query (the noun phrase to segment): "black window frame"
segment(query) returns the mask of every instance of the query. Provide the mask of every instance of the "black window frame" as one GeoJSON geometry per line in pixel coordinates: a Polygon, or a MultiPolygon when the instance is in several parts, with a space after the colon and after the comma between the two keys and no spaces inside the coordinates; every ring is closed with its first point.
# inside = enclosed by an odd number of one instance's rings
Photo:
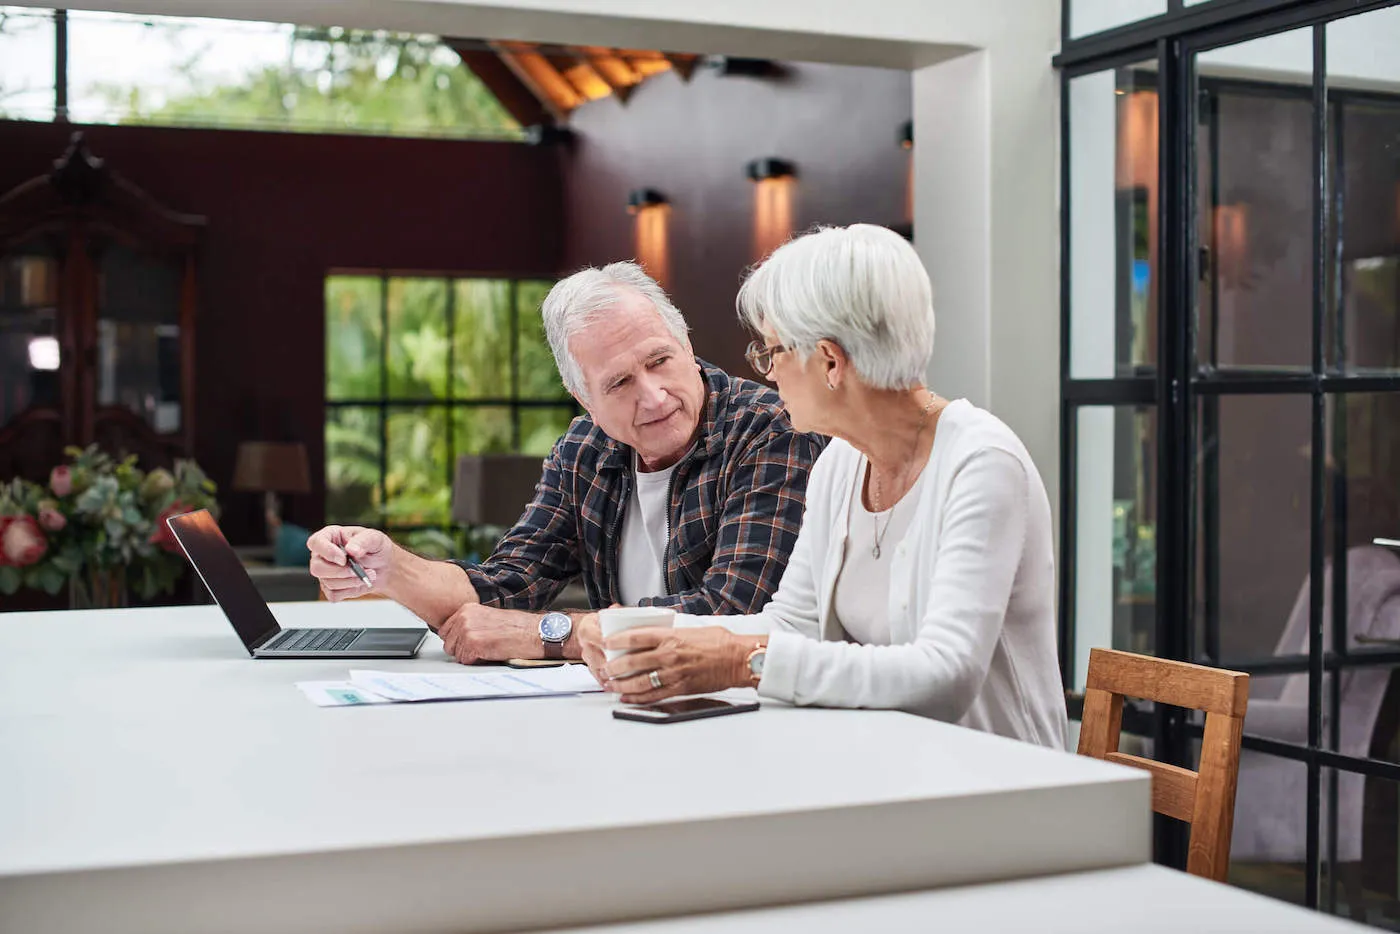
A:
{"type": "MultiPolygon", "coordinates": [[[[1400,782],[1400,763],[1336,753],[1341,717],[1332,716],[1328,739],[1323,738],[1323,687],[1326,674],[1367,666],[1400,666],[1400,651],[1347,648],[1345,561],[1336,562],[1331,641],[1323,644],[1324,566],[1346,550],[1346,510],[1340,507],[1327,541],[1327,399],[1350,393],[1400,391],[1400,375],[1349,375],[1329,370],[1325,356],[1330,263],[1328,222],[1344,195],[1344,185],[1329,193],[1329,143],[1341,130],[1331,122],[1335,102],[1369,97],[1364,93],[1327,88],[1326,23],[1398,4],[1395,0],[1217,0],[1190,6],[1171,0],[1165,14],[1071,40],[1069,0],[1062,5],[1062,50],[1053,61],[1060,74],[1060,247],[1061,251],[1060,560],[1059,644],[1063,682],[1068,692],[1075,681],[1076,413],[1086,406],[1155,406],[1157,411],[1157,576],[1154,629],[1155,653],[1162,658],[1217,664],[1218,628],[1195,647],[1192,614],[1194,547],[1192,460],[1196,451],[1193,410],[1198,400],[1232,395],[1297,394],[1311,401],[1309,654],[1230,663],[1230,667],[1257,675],[1308,672],[1308,742],[1302,746],[1244,733],[1243,747],[1305,764],[1308,770],[1305,902],[1311,908],[1322,906],[1322,775],[1324,768],[1400,782]],[[1195,365],[1192,301],[1197,259],[1194,177],[1196,79],[1193,62],[1197,53],[1299,28],[1312,28],[1313,68],[1311,87],[1299,86],[1313,100],[1311,370],[1247,376],[1225,370],[1202,372],[1195,365]],[[1159,105],[1158,354],[1156,372],[1109,379],[1071,378],[1071,81],[1076,77],[1128,66],[1155,59],[1159,105]]],[[[1193,743],[1203,735],[1200,722],[1175,707],[1125,707],[1124,728],[1153,738],[1155,759],[1193,768],[1193,743]]],[[[1158,861],[1184,868],[1186,852],[1185,825],[1158,817],[1155,850],[1158,861]]],[[[1328,867],[1336,867],[1336,781],[1331,794],[1328,867]]],[[[1339,710],[1340,677],[1330,678],[1331,709],[1339,710]]],[[[1328,905],[1336,906],[1337,872],[1328,872],[1328,905]]],[[[1078,718],[1083,700],[1069,694],[1071,716],[1078,718]]],[[[1345,503],[1345,471],[1340,469],[1340,493],[1345,503]]]]}

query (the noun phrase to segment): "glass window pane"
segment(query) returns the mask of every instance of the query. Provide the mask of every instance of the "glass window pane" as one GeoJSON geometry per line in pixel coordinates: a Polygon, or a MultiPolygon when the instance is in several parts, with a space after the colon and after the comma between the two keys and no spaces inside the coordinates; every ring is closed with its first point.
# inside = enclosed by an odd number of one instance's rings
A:
{"type": "Polygon", "coordinates": [[[1095,407],[1080,408],[1076,419],[1075,534],[1074,575],[1075,675],[1076,689],[1083,690],[1089,651],[1092,647],[1110,647],[1143,654],[1154,653],[1156,509],[1156,410],[1148,407],[1095,407]]]}
{"type": "MultiPolygon", "coordinates": [[[[1400,428],[1400,392],[1384,393],[1350,393],[1329,398],[1328,420],[1331,436],[1327,458],[1328,519],[1324,533],[1329,558],[1324,580],[1323,635],[1329,650],[1333,645],[1334,624],[1345,628],[1347,653],[1354,657],[1400,649],[1400,549],[1375,545],[1374,539],[1400,540],[1400,428]],[[1343,561],[1331,560],[1344,553],[1343,561]]],[[[1330,678],[1324,691],[1326,744],[1333,749],[1331,727],[1335,711],[1338,727],[1335,750],[1346,755],[1395,759],[1392,739],[1400,719],[1400,691],[1391,690],[1392,667],[1372,665],[1345,670],[1336,684],[1337,693],[1334,699],[1330,678]]],[[[1299,677],[1299,691],[1294,691],[1305,706],[1306,677],[1299,677]]],[[[1302,606],[1294,615],[1306,617],[1302,606]]]]}
{"type": "Polygon", "coordinates": [[[141,415],[158,433],[178,432],[181,422],[179,314],[182,272],[179,267],[154,256],[112,244],[102,251],[98,264],[97,301],[97,405],[119,405],[141,415]]]}
{"type": "Polygon", "coordinates": [[[548,455],[557,441],[567,430],[577,412],[573,407],[532,408],[519,409],[520,431],[520,445],[518,453],[544,456],[548,455]]]}
{"type": "Polygon", "coordinates": [[[327,407],[325,420],[326,522],[340,524],[379,524],[381,452],[380,414],[376,407],[327,407]]]}
{"type": "Polygon", "coordinates": [[[42,254],[37,246],[32,245],[0,258],[0,426],[31,405],[58,405],[60,401],[58,376],[61,360],[57,318],[58,266],[54,258],[42,254]]]}
{"type": "Polygon", "coordinates": [[[1330,368],[1351,373],[1393,372],[1400,368],[1400,170],[1400,97],[1371,93],[1382,80],[1392,87],[1400,78],[1393,49],[1400,48],[1400,7],[1392,7],[1338,20],[1327,25],[1327,81],[1332,100],[1332,173],[1329,179],[1334,206],[1331,255],[1337,260],[1337,276],[1328,291],[1327,361],[1330,368]]]}
{"type": "MultiPolygon", "coordinates": [[[[1400,868],[1397,864],[1397,830],[1400,826],[1400,786],[1395,781],[1340,770],[1322,769],[1322,871],[1319,905],[1323,910],[1384,929],[1400,930],[1400,901],[1396,900],[1400,868]],[[1336,823],[1333,827],[1329,805],[1333,787],[1337,796],[1336,823]],[[1329,844],[1335,838],[1335,853],[1329,844]]],[[[1392,719],[1381,742],[1394,743],[1396,738],[1392,719]]]]}
{"type": "Polygon", "coordinates": [[[1070,162],[1070,262],[1071,266],[1070,375],[1076,379],[1106,379],[1150,372],[1157,364],[1156,333],[1158,172],[1157,165],[1158,134],[1155,62],[1076,78],[1070,82],[1071,133],[1070,162]]]}
{"type": "MultiPolygon", "coordinates": [[[[1305,905],[1307,813],[1307,765],[1302,762],[1243,749],[1240,757],[1228,880],[1230,884],[1296,904],[1305,905]]],[[[1252,699],[1246,718],[1254,712],[1252,699]]]]}
{"type": "Polygon", "coordinates": [[[1064,0],[1069,3],[1070,17],[1070,37],[1077,38],[1132,23],[1165,13],[1168,7],[1167,0],[1064,0]]]}
{"type": "Polygon", "coordinates": [[[361,276],[331,276],[326,281],[326,364],[328,399],[377,399],[381,397],[382,281],[379,277],[361,276]]]}
{"type": "Polygon", "coordinates": [[[1198,364],[1205,369],[1312,369],[1312,177],[1311,30],[1303,29],[1201,53],[1197,58],[1198,84],[1197,193],[1197,235],[1200,248],[1197,274],[1198,364]]]}
{"type": "Polygon", "coordinates": [[[519,398],[534,400],[568,399],[569,395],[564,388],[546,338],[540,308],[553,283],[548,281],[524,280],[517,284],[518,357],[517,362],[519,398]]]}
{"type": "Polygon", "coordinates": [[[449,46],[430,36],[239,21],[74,11],[69,14],[70,72],[70,111],[75,122],[233,127],[287,131],[521,139],[520,127],[449,46]]]}
{"type": "Polygon", "coordinates": [[[55,115],[55,29],[52,11],[10,6],[0,6],[0,119],[51,121],[55,115]]]}
{"type": "Polygon", "coordinates": [[[511,284],[508,280],[485,279],[455,280],[454,365],[454,392],[457,399],[506,399],[512,396],[511,369],[511,284]]]}
{"type": "Polygon", "coordinates": [[[511,411],[509,407],[458,407],[454,409],[453,423],[455,450],[456,455],[476,454],[510,453],[512,449],[512,434],[511,411]]]}
{"type": "MultiPolygon", "coordinates": [[[[1198,403],[1195,431],[1198,442],[1195,481],[1195,569],[1192,581],[1196,654],[1204,663],[1222,665],[1308,651],[1306,637],[1300,639],[1293,618],[1299,599],[1305,603],[1310,554],[1310,476],[1311,398],[1291,395],[1237,396],[1203,396],[1198,403]]],[[[1259,677],[1254,687],[1278,691],[1278,679],[1259,677]]]]}
{"type": "Polygon", "coordinates": [[[390,278],[387,285],[388,332],[387,395],[389,399],[406,400],[447,399],[448,390],[447,281],[442,279],[390,278]]]}
{"type": "Polygon", "coordinates": [[[448,469],[448,437],[447,410],[441,407],[425,408],[391,407],[388,412],[387,433],[387,468],[385,476],[385,522],[391,526],[444,524],[449,520],[450,484],[448,469]]]}

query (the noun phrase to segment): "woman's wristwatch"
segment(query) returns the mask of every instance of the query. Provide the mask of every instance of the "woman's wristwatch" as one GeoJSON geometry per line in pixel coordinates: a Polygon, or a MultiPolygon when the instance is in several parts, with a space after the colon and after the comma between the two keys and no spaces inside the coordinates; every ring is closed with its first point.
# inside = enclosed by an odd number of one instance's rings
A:
{"type": "Polygon", "coordinates": [[[759,644],[747,654],[746,665],[749,677],[749,686],[757,687],[762,677],[766,656],[766,644],[759,644]]]}

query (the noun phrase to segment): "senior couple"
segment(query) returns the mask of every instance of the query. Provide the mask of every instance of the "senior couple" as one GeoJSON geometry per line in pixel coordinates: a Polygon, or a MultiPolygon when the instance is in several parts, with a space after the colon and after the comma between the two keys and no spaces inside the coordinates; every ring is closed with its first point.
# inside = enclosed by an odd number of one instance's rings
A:
{"type": "Polygon", "coordinates": [[[347,553],[363,564],[373,590],[406,606],[441,634],[446,650],[461,662],[546,656],[584,659],[607,688],[633,704],[750,685],[765,697],[800,705],[900,709],[1048,746],[1064,747],[1067,727],[1056,654],[1051,514],[1043,482],[1024,447],[1008,426],[966,400],[946,400],[922,384],[935,339],[931,284],[912,246],[884,227],[825,228],[788,242],[750,274],[739,293],[740,318],[758,335],[745,357],[778,391],[727,374],[694,357],[684,320],[657,284],[630,262],[583,270],[555,285],[541,311],[562,382],[584,409],[545,461],[534,499],[491,556],[479,564],[423,559],[370,528],[328,526],[311,537],[311,569],[331,601],[362,595],[368,589],[346,565],[347,553]],[[595,611],[544,612],[564,585],[580,577],[594,610],[616,604],[673,607],[677,627],[633,629],[613,636],[606,646],[635,653],[608,665],[595,611]]]}

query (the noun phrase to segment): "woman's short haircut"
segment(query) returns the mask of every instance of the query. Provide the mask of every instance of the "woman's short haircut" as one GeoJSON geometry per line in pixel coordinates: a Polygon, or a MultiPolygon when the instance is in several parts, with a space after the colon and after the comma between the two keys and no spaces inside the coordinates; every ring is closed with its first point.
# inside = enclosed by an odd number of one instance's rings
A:
{"type": "Polygon", "coordinates": [[[603,318],[609,309],[628,293],[639,294],[653,305],[669,331],[683,347],[688,345],[688,326],[680,312],[670,301],[659,284],[634,262],[616,262],[599,268],[587,267],[556,283],[543,301],[541,311],[547,339],[565,388],[579,398],[587,398],[584,375],[570,348],[571,338],[586,326],[603,318]]]}
{"type": "Polygon", "coordinates": [[[934,345],[935,322],[930,279],[914,248],[903,237],[883,227],[859,223],[848,227],[823,227],[787,242],[751,272],[737,297],[740,318],[755,332],[767,327],[804,362],[823,338],[841,345],[862,381],[877,389],[903,389],[923,383],[934,345]]]}

